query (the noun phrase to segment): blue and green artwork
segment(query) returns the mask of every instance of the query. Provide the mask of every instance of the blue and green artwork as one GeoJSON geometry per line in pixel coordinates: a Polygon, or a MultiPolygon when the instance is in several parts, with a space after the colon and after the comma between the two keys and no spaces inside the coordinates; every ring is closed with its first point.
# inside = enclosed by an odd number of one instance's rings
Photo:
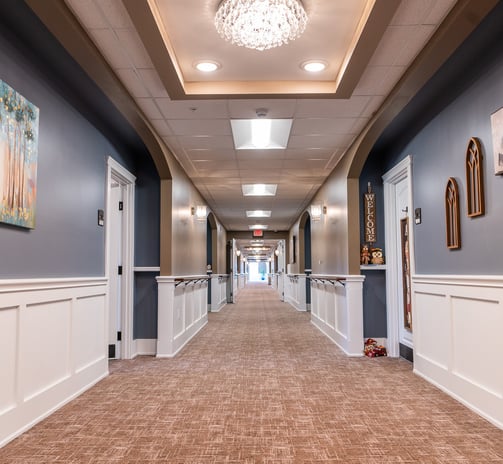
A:
{"type": "Polygon", "coordinates": [[[0,79],[0,222],[28,228],[35,228],[35,223],[38,143],[39,109],[3,81],[0,79]]]}

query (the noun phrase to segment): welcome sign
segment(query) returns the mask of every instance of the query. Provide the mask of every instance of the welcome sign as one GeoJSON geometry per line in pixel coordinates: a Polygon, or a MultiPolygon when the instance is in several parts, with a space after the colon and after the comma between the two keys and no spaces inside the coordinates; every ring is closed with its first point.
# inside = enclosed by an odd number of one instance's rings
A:
{"type": "Polygon", "coordinates": [[[364,194],[364,210],[365,232],[365,243],[376,243],[376,213],[375,194],[371,190],[371,185],[369,181],[368,186],[368,192],[364,194]]]}

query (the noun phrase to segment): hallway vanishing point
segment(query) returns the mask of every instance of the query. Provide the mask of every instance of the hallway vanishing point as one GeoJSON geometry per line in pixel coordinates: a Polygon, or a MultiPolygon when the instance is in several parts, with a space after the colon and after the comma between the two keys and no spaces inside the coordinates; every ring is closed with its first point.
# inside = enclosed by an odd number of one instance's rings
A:
{"type": "Polygon", "coordinates": [[[240,293],[236,304],[228,304],[218,313],[209,314],[209,324],[173,359],[140,357],[130,361],[112,361],[110,367],[111,375],[0,450],[0,463],[338,463],[503,463],[503,432],[412,373],[412,365],[405,360],[386,358],[348,358],[310,323],[310,314],[297,312],[289,305],[278,300],[277,293],[265,284],[249,284],[240,293]]]}

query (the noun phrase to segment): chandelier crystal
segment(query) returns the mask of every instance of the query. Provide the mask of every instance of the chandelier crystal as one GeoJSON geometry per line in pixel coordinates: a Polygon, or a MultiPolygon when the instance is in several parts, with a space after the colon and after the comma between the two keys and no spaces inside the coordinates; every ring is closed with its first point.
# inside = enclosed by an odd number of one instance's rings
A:
{"type": "Polygon", "coordinates": [[[234,44],[257,50],[264,50],[283,45],[297,38],[304,32],[308,18],[300,0],[222,0],[218,8],[215,18],[215,26],[221,37],[234,44]]]}

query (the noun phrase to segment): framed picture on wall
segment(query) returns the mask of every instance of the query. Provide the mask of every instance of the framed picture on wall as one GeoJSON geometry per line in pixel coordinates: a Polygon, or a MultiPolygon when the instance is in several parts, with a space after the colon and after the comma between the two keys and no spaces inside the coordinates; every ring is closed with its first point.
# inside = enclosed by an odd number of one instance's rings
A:
{"type": "Polygon", "coordinates": [[[496,175],[503,175],[503,108],[501,108],[491,115],[491,119],[492,137],[493,145],[494,167],[496,175]]]}

